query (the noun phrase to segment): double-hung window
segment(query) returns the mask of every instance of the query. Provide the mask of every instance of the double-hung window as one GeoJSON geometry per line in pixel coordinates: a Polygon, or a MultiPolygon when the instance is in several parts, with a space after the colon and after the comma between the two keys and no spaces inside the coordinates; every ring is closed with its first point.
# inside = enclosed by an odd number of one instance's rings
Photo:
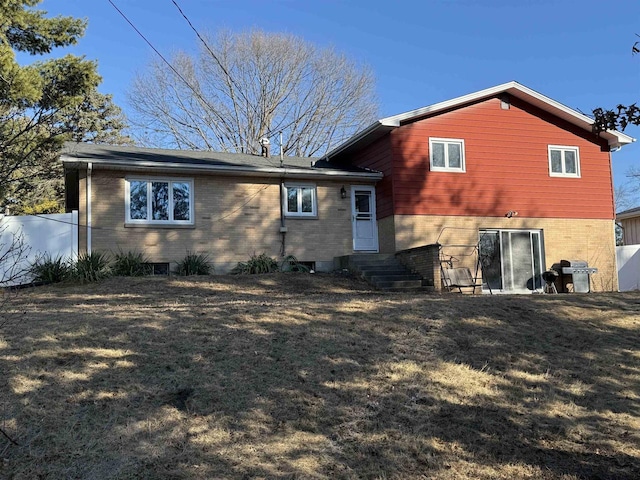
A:
{"type": "Polygon", "coordinates": [[[457,139],[429,138],[430,160],[430,171],[436,171],[459,172],[465,172],[464,140],[457,139]]]}
{"type": "Polygon", "coordinates": [[[580,177],[579,147],[549,145],[548,149],[549,159],[549,166],[550,176],[565,177],[580,177]]]}
{"type": "Polygon", "coordinates": [[[193,181],[188,179],[141,178],[126,178],[126,197],[125,201],[126,217],[126,222],[136,224],[164,224],[193,225],[193,181]]]}
{"type": "Polygon", "coordinates": [[[285,189],[283,203],[284,210],[287,216],[308,217],[317,217],[317,198],[315,185],[297,184],[286,184],[285,189]]]}

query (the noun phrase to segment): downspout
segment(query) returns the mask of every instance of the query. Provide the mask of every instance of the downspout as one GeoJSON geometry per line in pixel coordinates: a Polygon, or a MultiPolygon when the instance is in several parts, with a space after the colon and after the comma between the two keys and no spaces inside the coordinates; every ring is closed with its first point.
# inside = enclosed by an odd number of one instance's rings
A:
{"type": "Polygon", "coordinates": [[[92,225],[91,227],[92,219],[91,210],[92,176],[92,164],[90,161],[87,165],[87,171],[86,200],[87,204],[86,207],[86,211],[87,219],[86,217],[87,235],[87,253],[90,254],[92,247],[92,225]]]}
{"type": "Polygon", "coordinates": [[[613,246],[614,244],[613,252],[613,265],[614,271],[612,277],[615,282],[616,288],[610,290],[618,292],[620,291],[618,270],[617,252],[616,229],[617,222],[616,213],[617,208],[615,194],[615,187],[613,175],[613,168],[612,161],[613,163],[612,153],[620,149],[615,147],[609,150],[609,168],[611,184],[611,189],[612,197],[611,199],[613,211],[613,246]]]}
{"type": "Polygon", "coordinates": [[[283,150],[282,131],[280,131],[279,139],[280,141],[280,168],[283,168],[283,174],[280,180],[279,191],[280,189],[280,229],[279,229],[282,238],[281,243],[281,256],[283,259],[286,255],[286,237],[287,229],[285,221],[284,208],[284,204],[285,196],[284,198],[285,189],[284,180],[286,172],[284,168],[283,159],[283,150]]]}
{"type": "Polygon", "coordinates": [[[284,194],[285,190],[284,179],[284,174],[281,178],[279,187],[280,193],[280,229],[279,229],[282,238],[281,243],[281,256],[284,258],[286,255],[286,238],[287,228],[285,223],[284,208],[283,204],[285,199],[284,194]]]}

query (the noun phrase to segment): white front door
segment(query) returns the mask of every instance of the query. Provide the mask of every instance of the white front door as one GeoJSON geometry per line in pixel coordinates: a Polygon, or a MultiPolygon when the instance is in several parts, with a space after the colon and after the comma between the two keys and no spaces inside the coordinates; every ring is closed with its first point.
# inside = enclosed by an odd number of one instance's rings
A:
{"type": "Polygon", "coordinates": [[[375,206],[375,188],[367,186],[352,186],[351,192],[352,214],[353,246],[353,251],[367,251],[378,252],[378,239],[375,206]]]}

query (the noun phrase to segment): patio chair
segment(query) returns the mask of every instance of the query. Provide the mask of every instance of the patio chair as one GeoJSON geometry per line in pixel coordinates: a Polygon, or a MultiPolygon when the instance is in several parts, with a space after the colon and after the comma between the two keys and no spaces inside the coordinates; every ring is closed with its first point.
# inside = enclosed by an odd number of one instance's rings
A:
{"type": "Polygon", "coordinates": [[[442,269],[442,280],[445,287],[449,292],[457,288],[461,294],[463,293],[462,288],[472,288],[474,295],[476,288],[482,288],[482,280],[473,276],[469,268],[465,267],[459,267],[447,268],[443,266],[442,269]]]}

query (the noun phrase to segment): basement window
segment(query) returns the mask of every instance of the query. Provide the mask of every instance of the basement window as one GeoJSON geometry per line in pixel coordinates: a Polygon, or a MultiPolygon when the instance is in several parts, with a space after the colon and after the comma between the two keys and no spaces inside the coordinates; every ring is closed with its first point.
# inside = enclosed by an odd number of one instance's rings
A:
{"type": "Polygon", "coordinates": [[[145,264],[148,268],[150,275],[159,276],[166,276],[170,275],[170,268],[169,263],[147,263],[145,264]]]}

